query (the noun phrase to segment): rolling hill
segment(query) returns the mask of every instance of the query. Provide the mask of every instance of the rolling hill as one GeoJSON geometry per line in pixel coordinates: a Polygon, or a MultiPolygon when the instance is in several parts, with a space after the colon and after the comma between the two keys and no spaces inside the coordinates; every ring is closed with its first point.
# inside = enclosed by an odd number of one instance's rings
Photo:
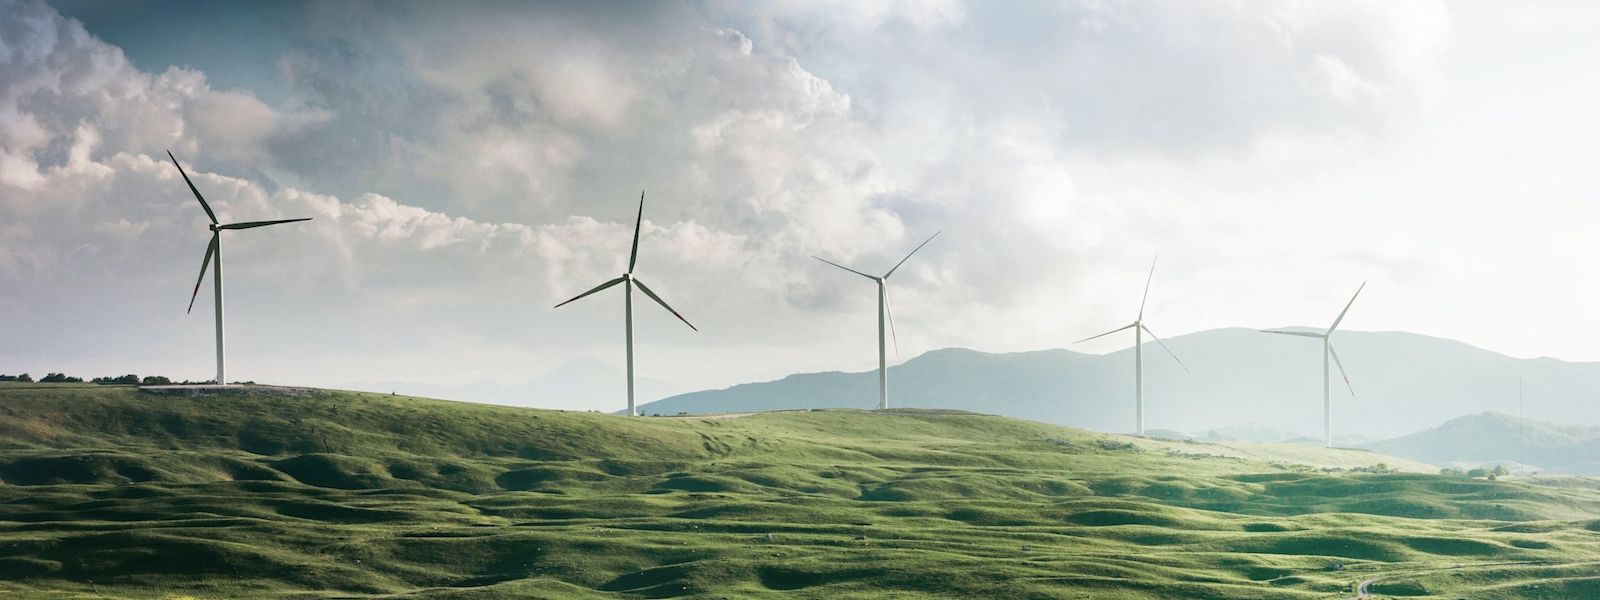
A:
{"type": "MultiPolygon", "coordinates": [[[[1451,417],[1488,411],[1516,412],[1518,379],[1525,381],[1527,416],[1548,421],[1600,426],[1600,364],[1512,358],[1454,341],[1406,333],[1353,331],[1334,334],[1357,394],[1353,399],[1335,376],[1335,418],[1337,433],[1381,440],[1433,427],[1451,417]]],[[[1266,335],[1247,329],[1219,329],[1176,337],[1166,342],[1193,371],[1189,374],[1158,350],[1145,357],[1147,427],[1185,432],[1198,436],[1252,422],[1260,429],[1280,429],[1320,438],[1322,393],[1320,347],[1304,339],[1266,335]]],[[[932,351],[890,368],[892,406],[972,410],[1102,431],[1124,432],[1133,430],[1133,349],[1092,356],[1062,349],[997,355],[959,348],[932,351]]],[[[643,405],[643,412],[665,414],[836,407],[872,408],[876,401],[876,372],[795,374],[780,380],[684,394],[643,405]]]]}
{"type": "Polygon", "coordinates": [[[1366,448],[1435,464],[1455,463],[1486,464],[1513,462],[1529,465],[1548,473],[1600,475],[1600,427],[1565,426],[1530,420],[1520,424],[1517,416],[1498,413],[1482,413],[1453,419],[1437,427],[1402,437],[1366,444],[1366,448]]]}
{"type": "Polygon", "coordinates": [[[1600,593],[1599,492],[1580,485],[1557,487],[1432,475],[1431,467],[1367,451],[1278,444],[1172,442],[1134,439],[1008,418],[944,410],[800,411],[705,418],[636,418],[467,404],[354,392],[258,388],[168,397],[126,387],[0,384],[0,596],[36,598],[769,598],[1018,597],[1301,599],[1348,597],[1358,581],[1373,580],[1375,592],[1437,597],[1587,597],[1600,593]]]}

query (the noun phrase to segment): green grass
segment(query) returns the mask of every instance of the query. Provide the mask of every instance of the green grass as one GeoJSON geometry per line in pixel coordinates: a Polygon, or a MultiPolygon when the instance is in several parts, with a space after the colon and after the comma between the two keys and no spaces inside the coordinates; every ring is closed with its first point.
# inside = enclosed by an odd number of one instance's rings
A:
{"type": "Polygon", "coordinates": [[[159,396],[121,387],[0,383],[0,596],[158,598],[589,598],[646,597],[759,598],[1341,598],[1360,580],[1377,579],[1372,590],[1395,597],[1558,598],[1595,595],[1600,554],[1600,493],[1593,486],[1473,480],[1426,474],[1430,467],[1368,452],[1270,444],[1207,444],[1139,440],[1005,418],[946,411],[828,411],[765,413],[735,418],[638,418],[506,408],[347,392],[299,396],[159,396]],[[1386,475],[1347,472],[1379,463],[1410,471],[1386,475]]]}

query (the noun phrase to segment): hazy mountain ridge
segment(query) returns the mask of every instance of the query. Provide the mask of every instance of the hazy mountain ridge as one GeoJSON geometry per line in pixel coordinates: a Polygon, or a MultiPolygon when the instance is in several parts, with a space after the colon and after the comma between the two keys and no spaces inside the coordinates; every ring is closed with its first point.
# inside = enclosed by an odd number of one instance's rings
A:
{"type": "MultiPolygon", "coordinates": [[[[1452,340],[1401,332],[1340,331],[1333,336],[1357,394],[1352,398],[1335,371],[1333,377],[1335,432],[1341,439],[1382,439],[1413,433],[1457,416],[1492,411],[1515,412],[1519,378],[1524,383],[1527,416],[1548,421],[1600,426],[1600,364],[1510,357],[1452,340]]],[[[1316,340],[1262,334],[1251,329],[1229,328],[1178,336],[1166,342],[1193,371],[1189,374],[1158,350],[1147,354],[1145,364],[1147,427],[1201,434],[1245,423],[1317,437],[1322,429],[1322,365],[1316,340]]],[[[891,406],[963,409],[1120,433],[1133,430],[1134,363],[1132,347],[1101,356],[1062,349],[996,354],[966,349],[935,350],[890,368],[891,406]]],[[[871,408],[876,403],[876,371],[796,374],[779,380],[678,395],[641,406],[642,412],[665,414],[835,407],[871,408]]]]}
{"type": "Polygon", "coordinates": [[[1561,425],[1531,420],[1520,421],[1515,415],[1487,412],[1453,419],[1437,427],[1406,436],[1362,445],[1372,450],[1436,464],[1487,464],[1510,462],[1525,464],[1549,473],[1584,474],[1600,474],[1600,427],[1561,425]]]}

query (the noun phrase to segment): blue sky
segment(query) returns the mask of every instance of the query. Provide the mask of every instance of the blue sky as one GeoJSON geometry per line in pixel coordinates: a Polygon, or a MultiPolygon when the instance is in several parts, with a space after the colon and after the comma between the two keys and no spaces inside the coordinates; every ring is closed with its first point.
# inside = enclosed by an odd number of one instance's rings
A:
{"type": "Polygon", "coordinates": [[[282,103],[293,93],[284,86],[276,64],[278,58],[306,40],[299,35],[310,15],[304,2],[252,1],[225,2],[133,0],[114,2],[69,0],[48,2],[63,15],[81,21],[86,29],[107,43],[122,48],[132,65],[146,71],[162,71],[171,65],[205,71],[212,86],[222,89],[247,89],[268,103],[282,103]]]}
{"type": "MultiPolygon", "coordinates": [[[[903,270],[893,291],[903,357],[948,345],[1005,351],[1058,347],[1131,318],[1151,258],[1162,256],[1151,295],[1151,323],[1165,336],[1218,327],[1323,324],[1362,281],[1371,282],[1345,327],[1446,336],[1514,355],[1600,361],[1600,346],[1580,332],[1596,328],[1593,231],[1600,218],[1600,116],[1596,7],[1586,3],[1197,2],[485,3],[52,3],[0,1],[0,322],[0,371],[157,372],[198,379],[208,373],[210,316],[182,314],[206,240],[203,217],[164,158],[170,148],[230,219],[315,216],[313,223],[238,234],[228,243],[231,364],[240,377],[319,384],[359,381],[524,381],[581,356],[620,364],[620,297],[550,311],[551,305],[621,271],[638,190],[649,190],[640,274],[704,331],[690,333],[664,312],[640,311],[641,374],[691,387],[718,386],[797,371],[870,368],[876,362],[872,291],[808,258],[819,253],[870,270],[886,267],[932,231],[946,232],[903,270]]],[[[1109,352],[1129,342],[1108,338],[1077,349],[1109,352]]]]}

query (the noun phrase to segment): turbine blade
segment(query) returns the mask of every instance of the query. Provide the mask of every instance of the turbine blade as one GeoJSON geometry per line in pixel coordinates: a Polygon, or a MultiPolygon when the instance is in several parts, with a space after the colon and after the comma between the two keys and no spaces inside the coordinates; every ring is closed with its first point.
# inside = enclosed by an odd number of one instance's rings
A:
{"type": "Polygon", "coordinates": [[[888,289],[885,285],[884,292],[885,309],[887,314],[887,318],[897,358],[901,355],[898,348],[897,331],[896,333],[892,312],[892,306],[889,299],[888,289]]]}
{"type": "Polygon", "coordinates": [[[1081,343],[1116,333],[1135,327],[1139,323],[1133,323],[1104,333],[1079,340],[1073,343],[1081,343]]]}
{"type": "Polygon", "coordinates": [[[642,225],[642,212],[644,201],[644,190],[642,190],[638,212],[636,219],[636,227],[632,243],[632,248],[628,268],[628,273],[632,273],[636,265],[639,241],[642,225]]]}
{"type": "Polygon", "coordinates": [[[1355,392],[1341,361],[1334,347],[1330,342],[1328,346],[1328,349],[1332,357],[1353,398],[1355,396],[1355,392]]]}
{"type": "Polygon", "coordinates": [[[1311,332],[1294,331],[1272,330],[1260,330],[1260,332],[1266,333],[1286,335],[1305,337],[1318,338],[1326,337],[1326,334],[1318,334],[1311,332]]]}
{"type": "Polygon", "coordinates": [[[286,223],[299,222],[313,220],[310,218],[297,218],[295,219],[290,219],[266,221],[248,222],[236,223],[224,225],[219,225],[217,229],[235,230],[246,229],[267,226],[286,223]]]}
{"type": "Polygon", "coordinates": [[[218,223],[216,216],[195,186],[184,171],[181,166],[168,149],[169,157],[177,167],[186,183],[193,193],[214,225],[218,223]]]}
{"type": "Polygon", "coordinates": [[[553,308],[558,308],[561,306],[606,289],[624,281],[625,277],[620,277],[601,284],[579,295],[557,305],[553,308]]]}
{"type": "Polygon", "coordinates": [[[207,270],[214,254],[217,250],[219,243],[219,234],[214,232],[212,239],[209,243],[203,259],[202,266],[197,279],[186,314],[192,313],[192,308],[198,293],[199,288],[204,279],[207,270]]]}
{"type": "Polygon", "coordinates": [[[1351,306],[1365,286],[1365,282],[1363,282],[1356,292],[1327,331],[1330,335],[1338,326],[1347,313],[1351,306]]]}
{"type": "Polygon", "coordinates": [[[1138,321],[1142,322],[1151,282],[1153,279],[1153,274],[1159,255],[1152,262],[1152,266],[1147,277],[1147,283],[1141,300],[1138,321]]]}
{"type": "Polygon", "coordinates": [[[1158,336],[1141,322],[1140,327],[1147,333],[1177,362],[1187,372],[1192,374],[1192,371],[1178,358],[1174,352],[1170,350],[1158,336]]]}
{"type": "Polygon", "coordinates": [[[634,278],[634,283],[649,297],[682,321],[693,330],[698,331],[696,327],[689,322],[680,314],[671,307],[640,280],[634,278]]]}
{"type": "Polygon", "coordinates": [[[867,274],[816,256],[811,256],[815,259],[836,267],[862,276],[875,281],[879,278],[867,274]]]}
{"type": "Polygon", "coordinates": [[[886,279],[902,265],[913,255],[939,235],[943,231],[938,231],[914,249],[894,267],[887,272],[883,277],[886,279]]]}

